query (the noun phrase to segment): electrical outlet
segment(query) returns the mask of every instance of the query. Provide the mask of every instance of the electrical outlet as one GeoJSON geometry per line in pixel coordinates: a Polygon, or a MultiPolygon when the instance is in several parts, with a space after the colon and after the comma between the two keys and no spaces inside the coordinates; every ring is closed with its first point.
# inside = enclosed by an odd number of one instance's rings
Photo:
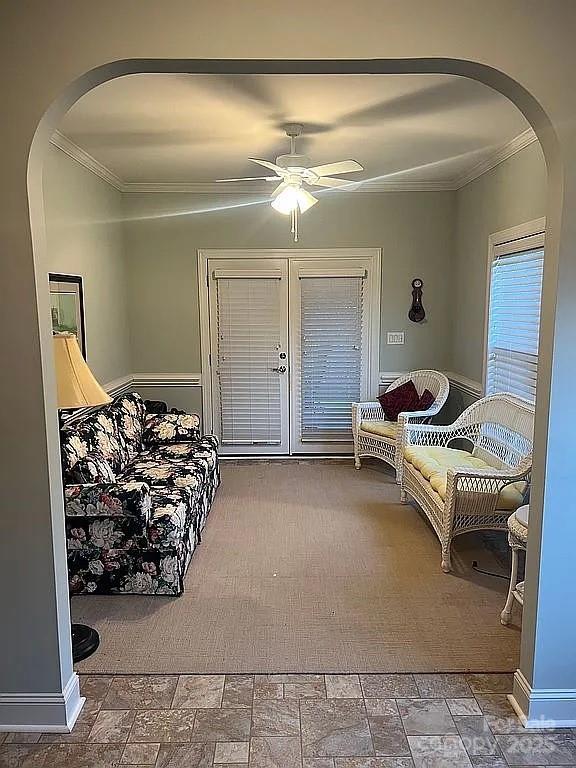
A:
{"type": "Polygon", "coordinates": [[[387,332],[387,345],[404,345],[404,332],[396,331],[394,332],[387,332]]]}

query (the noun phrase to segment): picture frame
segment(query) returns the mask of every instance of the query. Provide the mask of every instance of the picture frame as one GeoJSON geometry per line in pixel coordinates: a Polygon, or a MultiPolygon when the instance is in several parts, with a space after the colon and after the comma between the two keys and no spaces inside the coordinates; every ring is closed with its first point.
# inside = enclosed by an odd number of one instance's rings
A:
{"type": "Polygon", "coordinates": [[[53,333],[73,333],[77,338],[84,359],[86,359],[86,344],[83,281],[82,276],[69,274],[49,273],[50,308],[51,312],[53,333]]]}

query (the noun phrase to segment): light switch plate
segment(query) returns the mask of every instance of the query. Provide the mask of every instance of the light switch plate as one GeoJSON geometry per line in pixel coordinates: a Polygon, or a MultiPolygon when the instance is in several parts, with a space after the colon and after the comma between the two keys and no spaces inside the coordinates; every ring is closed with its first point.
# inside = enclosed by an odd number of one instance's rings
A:
{"type": "Polygon", "coordinates": [[[404,332],[396,331],[394,332],[387,332],[387,345],[404,345],[404,332]]]}

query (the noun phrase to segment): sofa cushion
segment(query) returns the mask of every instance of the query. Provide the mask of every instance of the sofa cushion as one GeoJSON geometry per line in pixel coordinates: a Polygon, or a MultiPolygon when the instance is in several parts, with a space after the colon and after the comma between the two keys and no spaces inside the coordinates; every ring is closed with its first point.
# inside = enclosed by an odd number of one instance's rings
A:
{"type": "Polygon", "coordinates": [[[200,437],[200,420],[198,415],[194,414],[160,414],[147,417],[144,433],[144,443],[150,446],[178,442],[197,441],[200,437]]]}
{"type": "Polygon", "coordinates": [[[122,459],[123,465],[127,465],[135,456],[143,450],[143,436],[146,412],[143,400],[138,393],[130,392],[116,398],[109,408],[110,414],[114,418],[117,428],[117,433],[122,451],[122,459]]]}
{"type": "Polygon", "coordinates": [[[360,425],[360,429],[365,432],[395,440],[398,430],[398,423],[389,421],[363,421],[360,425]]]}
{"type": "MultiPolygon", "coordinates": [[[[446,497],[447,475],[449,468],[494,469],[490,465],[466,451],[434,446],[408,446],[405,450],[404,456],[427,480],[443,501],[446,497]]],[[[501,490],[498,508],[505,510],[514,510],[523,504],[524,482],[518,482],[506,486],[501,490]]]]}
{"type": "Polygon", "coordinates": [[[420,399],[417,389],[412,381],[408,381],[393,389],[387,391],[378,397],[379,401],[387,420],[396,422],[400,413],[414,411],[418,410],[420,399]]]}
{"type": "Polygon", "coordinates": [[[78,484],[95,483],[113,483],[116,479],[113,471],[107,459],[101,454],[95,452],[78,460],[74,465],[69,473],[71,481],[78,484]]]}
{"type": "Polygon", "coordinates": [[[182,460],[172,460],[165,457],[157,457],[148,453],[140,455],[122,474],[121,478],[123,482],[144,482],[155,487],[189,487],[193,489],[199,487],[207,478],[207,467],[201,462],[197,462],[189,458],[182,460]]]}
{"type": "Polygon", "coordinates": [[[418,469],[425,478],[429,480],[434,473],[452,467],[460,467],[462,466],[481,469],[487,467],[486,463],[466,451],[435,446],[430,446],[410,445],[405,448],[404,457],[418,469]]]}

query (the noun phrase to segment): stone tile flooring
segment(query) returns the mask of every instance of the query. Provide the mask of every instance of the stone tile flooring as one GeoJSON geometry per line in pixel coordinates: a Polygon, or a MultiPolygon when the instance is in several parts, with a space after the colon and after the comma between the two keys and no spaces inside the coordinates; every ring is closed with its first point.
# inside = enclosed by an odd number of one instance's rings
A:
{"type": "Polygon", "coordinates": [[[576,766],[576,730],[524,731],[505,698],[512,685],[512,675],[458,675],[450,674],[322,675],[286,674],[280,675],[81,676],[81,690],[88,700],[72,734],[0,734],[0,768],[103,768],[141,766],[160,768],[379,768],[506,768],[510,766],[576,766]]]}

